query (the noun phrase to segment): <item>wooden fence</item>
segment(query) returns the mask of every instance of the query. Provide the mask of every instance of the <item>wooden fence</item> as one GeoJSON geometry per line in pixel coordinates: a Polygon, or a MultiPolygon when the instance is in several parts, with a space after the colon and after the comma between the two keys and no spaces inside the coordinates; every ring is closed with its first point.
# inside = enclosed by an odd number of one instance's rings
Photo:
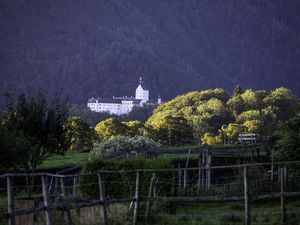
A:
{"type": "Polygon", "coordinates": [[[200,154],[208,154],[213,156],[217,156],[236,157],[241,158],[250,156],[253,160],[254,156],[259,157],[261,154],[261,149],[265,147],[262,145],[240,145],[233,147],[213,148],[209,146],[195,148],[187,149],[158,149],[160,150],[150,149],[143,150],[128,152],[115,152],[105,158],[124,158],[142,156],[149,158],[155,157],[159,155],[177,155],[200,154]]]}
{"type": "MultiPolygon", "coordinates": [[[[288,181],[289,171],[299,173],[300,161],[292,162],[264,163],[208,167],[201,164],[195,168],[146,169],[140,170],[109,171],[103,170],[93,174],[83,174],[63,175],[42,173],[30,174],[6,174],[0,175],[0,181],[6,180],[7,211],[0,216],[8,221],[8,225],[16,225],[16,217],[24,215],[35,214],[43,212],[46,225],[55,225],[52,219],[54,211],[63,211],[68,225],[73,225],[71,210],[97,206],[101,206],[102,216],[101,222],[106,225],[109,224],[109,220],[107,210],[108,205],[119,203],[133,203],[132,224],[137,224],[141,219],[140,206],[141,202],[145,202],[146,207],[143,219],[147,221],[150,216],[151,208],[153,203],[162,201],[169,202],[196,202],[200,203],[215,202],[244,202],[244,220],[246,225],[251,225],[251,212],[249,202],[257,200],[280,198],[281,210],[281,221],[283,222],[287,219],[286,210],[286,198],[300,196],[300,188],[297,184],[288,190],[288,181]],[[17,210],[15,206],[16,195],[13,180],[17,177],[33,177],[41,183],[43,205],[21,210],[17,210]],[[103,176],[117,174],[135,174],[135,182],[134,195],[120,198],[116,198],[106,195],[105,189],[110,184],[105,182],[103,176]],[[241,180],[236,180],[229,176],[234,182],[241,181],[242,187],[240,194],[234,192],[227,194],[223,193],[210,195],[210,192],[204,192],[201,190],[213,190],[219,183],[210,182],[213,172],[226,170],[239,170],[241,180]],[[83,176],[97,176],[97,185],[99,193],[99,199],[86,199],[77,192],[78,179],[83,176]],[[256,184],[255,175],[249,175],[249,170],[252,174],[254,170],[257,171],[267,171],[259,175],[269,180],[271,185],[276,184],[280,187],[274,189],[274,191],[269,190],[269,193],[256,191],[251,192],[251,187],[256,184]],[[160,195],[158,190],[160,185],[159,180],[160,176],[166,172],[171,172],[175,175],[170,181],[172,185],[171,195],[160,195]],[[75,204],[61,205],[53,204],[51,196],[53,189],[53,178],[60,181],[59,188],[62,199],[75,204]],[[151,173],[147,194],[141,194],[141,180],[144,173],[151,173]],[[197,190],[189,195],[187,190],[197,190]],[[174,186],[180,191],[175,195],[174,186]],[[69,181],[68,192],[66,183],[67,179],[69,181]],[[72,184],[69,183],[72,179],[72,184]]],[[[218,173],[215,173],[216,178],[218,173]]]]}

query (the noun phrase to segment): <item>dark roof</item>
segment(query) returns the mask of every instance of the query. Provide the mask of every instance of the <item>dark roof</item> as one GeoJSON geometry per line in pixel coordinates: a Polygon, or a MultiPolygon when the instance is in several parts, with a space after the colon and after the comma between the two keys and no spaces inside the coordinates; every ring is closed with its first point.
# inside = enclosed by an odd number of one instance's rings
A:
{"type": "Polygon", "coordinates": [[[99,103],[107,103],[122,104],[122,101],[133,101],[134,104],[139,104],[141,100],[140,99],[136,99],[133,97],[115,97],[111,98],[94,98],[88,99],[88,103],[96,103],[97,99],[99,103]]]}

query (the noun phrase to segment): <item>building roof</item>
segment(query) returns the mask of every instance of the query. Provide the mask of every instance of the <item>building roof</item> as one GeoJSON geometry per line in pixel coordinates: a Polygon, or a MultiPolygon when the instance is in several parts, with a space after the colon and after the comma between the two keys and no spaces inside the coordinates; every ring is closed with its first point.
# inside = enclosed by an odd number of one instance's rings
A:
{"type": "Polygon", "coordinates": [[[129,97],[125,96],[127,97],[121,97],[105,98],[92,98],[88,99],[88,103],[96,103],[97,99],[99,103],[106,103],[110,104],[108,103],[115,104],[122,104],[122,101],[133,101],[134,104],[138,104],[142,101],[140,99],[136,99],[133,97],[129,97]]]}

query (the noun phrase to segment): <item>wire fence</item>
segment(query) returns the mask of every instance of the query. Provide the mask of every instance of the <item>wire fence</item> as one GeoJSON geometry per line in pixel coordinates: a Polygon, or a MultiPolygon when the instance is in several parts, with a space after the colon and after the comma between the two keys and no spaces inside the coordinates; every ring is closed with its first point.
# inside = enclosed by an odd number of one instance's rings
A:
{"type": "Polygon", "coordinates": [[[255,224],[255,220],[261,213],[267,213],[267,210],[257,211],[249,209],[255,202],[276,199],[280,199],[279,210],[275,212],[270,210],[269,215],[273,213],[278,220],[283,222],[289,219],[293,219],[300,209],[300,205],[296,207],[287,208],[287,199],[300,197],[300,161],[295,162],[264,163],[224,166],[188,168],[178,168],[116,171],[96,171],[98,173],[62,175],[42,173],[30,174],[6,174],[0,175],[0,224],[18,225],[41,224],[49,225],[60,224],[72,225],[79,224],[126,224],[151,223],[159,218],[164,216],[164,212],[171,212],[173,218],[178,217],[187,221],[203,217],[209,214],[213,216],[214,212],[194,213],[192,208],[189,212],[181,212],[187,204],[229,203],[238,204],[237,211],[233,208],[230,213],[216,212],[214,213],[228,219],[246,224],[255,224]]]}

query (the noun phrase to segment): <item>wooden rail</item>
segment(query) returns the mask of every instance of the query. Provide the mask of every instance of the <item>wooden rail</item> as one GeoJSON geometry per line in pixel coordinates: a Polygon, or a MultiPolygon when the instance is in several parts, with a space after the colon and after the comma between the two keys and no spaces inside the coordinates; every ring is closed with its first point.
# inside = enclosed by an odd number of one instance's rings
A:
{"type": "MultiPolygon", "coordinates": [[[[52,214],[55,210],[63,211],[66,215],[68,225],[73,225],[70,211],[73,209],[78,209],[95,206],[101,206],[103,217],[103,224],[108,225],[109,221],[107,214],[107,205],[117,203],[132,202],[134,206],[133,213],[133,224],[137,225],[140,219],[139,214],[140,202],[147,202],[147,206],[145,214],[145,219],[149,218],[151,207],[151,202],[161,201],[172,202],[196,202],[200,203],[215,202],[229,202],[244,201],[245,214],[245,225],[251,225],[251,214],[249,202],[257,200],[280,198],[281,210],[281,223],[285,222],[287,218],[286,211],[286,197],[300,197],[300,191],[286,192],[287,172],[287,165],[300,165],[300,161],[269,163],[260,163],[225,166],[218,166],[210,167],[209,170],[216,169],[232,169],[236,168],[243,169],[243,195],[232,195],[224,196],[220,195],[212,196],[194,196],[190,197],[186,196],[157,196],[158,176],[159,172],[172,172],[180,174],[183,169],[185,173],[184,184],[182,187],[186,187],[188,171],[195,170],[197,172],[202,169],[207,171],[207,167],[201,164],[196,168],[187,168],[188,160],[185,168],[156,169],[148,169],[121,171],[99,171],[95,173],[84,174],[64,175],[42,173],[30,174],[2,174],[0,178],[6,178],[7,188],[7,212],[1,215],[7,219],[9,225],[16,225],[16,216],[26,215],[34,213],[44,212],[46,225],[53,225],[52,214]],[[33,209],[21,210],[16,210],[14,204],[14,190],[12,182],[14,176],[28,177],[32,176],[41,177],[43,200],[43,207],[38,207],[33,209]],[[249,168],[263,166],[271,166],[273,169],[275,165],[280,166],[279,171],[280,192],[252,195],[249,189],[250,180],[249,179],[249,168]],[[101,176],[106,173],[136,173],[135,188],[134,196],[130,198],[118,199],[110,199],[106,197],[103,182],[104,184],[103,176],[101,176]],[[76,178],[88,175],[95,175],[98,177],[99,199],[95,200],[84,201],[84,199],[79,199],[72,195],[68,197],[64,180],[66,178],[76,178]],[[56,206],[51,204],[51,197],[49,196],[48,181],[49,177],[60,178],[62,194],[63,199],[70,200],[76,204],[72,206],[56,206]],[[140,185],[140,181],[142,176],[142,172],[153,172],[149,187],[149,196],[141,196],[140,185]]],[[[177,182],[175,179],[172,179],[173,184],[177,182]]],[[[197,184],[202,184],[198,179],[197,184]]],[[[199,173],[199,180],[202,173],[199,173]]],[[[76,183],[73,187],[76,188],[76,183]]],[[[178,185],[181,185],[181,181],[178,185]]],[[[206,184],[208,190],[209,188],[206,184]]]]}

